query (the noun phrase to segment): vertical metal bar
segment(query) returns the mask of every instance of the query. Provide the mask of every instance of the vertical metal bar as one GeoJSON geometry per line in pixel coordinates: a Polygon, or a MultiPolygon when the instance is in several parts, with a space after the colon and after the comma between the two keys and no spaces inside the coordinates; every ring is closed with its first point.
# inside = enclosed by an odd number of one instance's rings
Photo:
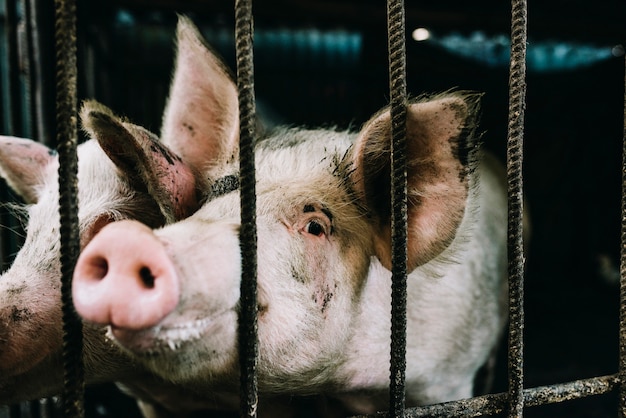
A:
{"type": "Polygon", "coordinates": [[[240,190],[241,220],[240,241],[242,260],[241,295],[241,310],[239,318],[239,336],[241,417],[256,417],[258,400],[256,369],[258,353],[257,330],[257,247],[256,212],[256,182],[254,154],[255,119],[254,75],[253,64],[253,20],[251,0],[237,0],[235,4],[235,25],[237,80],[239,95],[240,123],[240,190]]]}
{"type": "MultiPolygon", "coordinates": [[[[625,87],[624,98],[624,110],[622,172],[622,195],[621,210],[622,214],[621,225],[620,273],[620,324],[619,347],[619,379],[620,383],[619,396],[619,417],[626,418],[626,70],[624,83],[625,87]]],[[[625,71],[626,69],[626,56],[625,58],[625,71]]]]}
{"type": "Polygon", "coordinates": [[[51,109],[53,104],[51,92],[53,87],[54,79],[51,72],[44,70],[51,67],[53,57],[50,46],[52,42],[47,35],[52,31],[53,2],[48,0],[44,1],[38,0],[26,0],[25,5],[27,19],[28,58],[29,63],[31,86],[31,121],[33,138],[51,147],[56,147],[52,115],[51,109]]]}
{"type": "Polygon", "coordinates": [[[84,374],[82,362],[82,323],[74,312],[71,294],[71,282],[76,261],[79,253],[77,185],[77,97],[76,22],[76,6],[74,0],[55,0],[56,87],[56,127],[59,158],[59,198],[61,261],[61,286],[63,329],[63,354],[64,376],[63,408],[65,417],[82,417],[84,413],[84,374]]]}
{"type": "Polygon", "coordinates": [[[392,237],[392,302],[390,386],[390,417],[403,417],[405,406],[406,347],[407,243],[407,207],[406,140],[406,62],[405,37],[405,13],[403,0],[388,0],[387,8],[389,72],[392,132],[391,155],[391,201],[392,211],[391,217],[392,237]]]}
{"type": "Polygon", "coordinates": [[[35,138],[32,129],[33,123],[31,108],[31,95],[32,89],[31,70],[28,50],[29,48],[29,43],[27,35],[28,17],[28,12],[25,0],[19,0],[17,34],[17,48],[19,67],[19,85],[20,91],[19,95],[21,99],[21,107],[19,112],[21,123],[21,136],[28,138],[35,138]]]}
{"type": "Polygon", "coordinates": [[[24,93],[26,103],[25,107],[28,113],[28,137],[32,139],[40,140],[38,130],[35,101],[34,98],[36,94],[37,88],[36,80],[34,76],[35,72],[36,58],[33,54],[33,40],[31,35],[33,27],[33,16],[30,2],[26,0],[23,3],[23,15],[22,36],[21,59],[25,68],[24,86],[25,95],[24,93]]]}
{"type": "Polygon", "coordinates": [[[8,74],[10,108],[5,109],[5,113],[9,113],[6,122],[9,135],[23,136],[20,114],[20,110],[22,109],[21,100],[19,73],[18,43],[17,38],[17,1],[5,1],[6,13],[6,23],[5,30],[8,64],[7,68],[8,74]]]}
{"type": "Polygon", "coordinates": [[[523,184],[522,175],[524,118],[526,87],[525,73],[526,67],[527,4],[525,0],[512,0],[511,36],[511,50],[509,84],[509,113],[507,147],[508,216],[508,262],[510,315],[509,336],[509,417],[522,417],[524,405],[523,394],[523,334],[524,324],[523,301],[523,281],[524,263],[522,225],[523,203],[523,184]]]}

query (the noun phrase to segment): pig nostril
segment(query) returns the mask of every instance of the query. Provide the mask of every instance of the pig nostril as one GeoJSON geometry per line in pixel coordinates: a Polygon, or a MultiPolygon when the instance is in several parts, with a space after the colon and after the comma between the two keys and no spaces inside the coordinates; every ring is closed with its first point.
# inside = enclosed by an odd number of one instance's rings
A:
{"type": "Polygon", "coordinates": [[[108,272],[108,263],[105,258],[99,257],[93,259],[91,265],[91,270],[95,279],[100,280],[106,276],[108,272]]]}
{"type": "Polygon", "coordinates": [[[139,272],[140,277],[144,285],[148,288],[153,288],[154,284],[155,278],[148,267],[142,267],[139,272]]]}

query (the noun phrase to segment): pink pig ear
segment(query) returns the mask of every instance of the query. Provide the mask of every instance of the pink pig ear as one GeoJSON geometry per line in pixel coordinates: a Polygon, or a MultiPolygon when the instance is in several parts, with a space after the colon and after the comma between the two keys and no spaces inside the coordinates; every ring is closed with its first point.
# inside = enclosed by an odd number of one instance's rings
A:
{"type": "Polygon", "coordinates": [[[239,117],[237,88],[223,62],[208,47],[194,24],[186,17],[180,15],[177,30],[177,49],[175,69],[161,129],[161,140],[194,168],[203,172],[224,161],[231,159],[238,154],[239,117]]]}
{"type": "MultiPolygon", "coordinates": [[[[430,100],[409,104],[407,108],[407,193],[408,267],[409,271],[435,257],[451,243],[464,215],[469,186],[469,174],[473,165],[474,144],[473,135],[478,95],[463,95],[458,93],[434,98],[430,100]]],[[[377,255],[386,268],[391,268],[390,146],[391,142],[391,129],[390,114],[388,109],[376,115],[364,125],[355,145],[353,178],[355,186],[378,221],[375,243],[377,255]]]]}
{"type": "Polygon", "coordinates": [[[57,159],[55,151],[38,142],[29,139],[7,136],[0,136],[0,174],[7,182],[12,189],[23,198],[26,203],[36,203],[38,199],[38,193],[47,176],[47,171],[50,164],[56,164],[57,159]]]}
{"type": "Polygon", "coordinates": [[[158,205],[167,224],[184,218],[196,211],[199,206],[194,173],[179,157],[159,142],[157,137],[144,128],[122,121],[103,105],[92,101],[87,101],[80,112],[83,126],[98,142],[103,150],[134,186],[146,189],[158,205]]]}

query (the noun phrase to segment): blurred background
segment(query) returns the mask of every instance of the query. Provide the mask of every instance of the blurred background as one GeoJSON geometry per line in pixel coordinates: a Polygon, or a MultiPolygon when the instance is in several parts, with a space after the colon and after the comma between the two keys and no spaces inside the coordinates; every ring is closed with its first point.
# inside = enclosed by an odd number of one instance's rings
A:
{"type": "MultiPolygon", "coordinates": [[[[529,2],[524,186],[532,221],[525,284],[525,388],[615,373],[618,369],[620,212],[622,176],[622,140],[624,136],[624,49],[626,45],[626,2],[619,0],[553,0],[549,2],[529,2]]],[[[261,0],[254,2],[255,28],[254,43],[255,87],[258,113],[273,123],[356,128],[389,101],[385,2],[369,0],[261,0]]],[[[78,0],[78,98],[95,98],[138,124],[158,133],[172,69],[176,13],[188,14],[234,71],[234,1],[113,0],[104,2],[78,0]]],[[[406,0],[407,84],[411,96],[456,88],[484,92],[481,123],[485,145],[504,161],[507,134],[510,3],[492,0],[441,0],[437,2],[406,0]]],[[[52,0],[0,0],[0,133],[30,137],[54,147],[54,6],[52,0]]],[[[617,393],[525,410],[528,417],[617,417],[617,393]]],[[[137,417],[133,402],[118,393],[111,384],[87,391],[87,412],[90,417],[137,417]]],[[[6,269],[20,243],[17,222],[4,212],[0,213],[2,264],[6,269]]],[[[54,399],[0,408],[0,417],[56,416],[54,399]]],[[[493,392],[507,390],[506,354],[503,346],[493,392]]],[[[3,201],[12,198],[3,185],[0,195],[3,201]]]]}

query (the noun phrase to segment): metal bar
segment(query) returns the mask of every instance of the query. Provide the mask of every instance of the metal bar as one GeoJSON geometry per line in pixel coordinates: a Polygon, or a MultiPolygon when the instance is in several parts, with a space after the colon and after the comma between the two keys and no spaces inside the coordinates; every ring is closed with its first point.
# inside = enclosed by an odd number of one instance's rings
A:
{"type": "Polygon", "coordinates": [[[37,90],[37,86],[35,76],[37,61],[38,57],[33,54],[33,41],[32,32],[36,26],[33,19],[33,12],[30,1],[24,0],[23,5],[24,22],[22,40],[23,44],[21,48],[22,60],[24,64],[26,75],[24,78],[24,98],[26,102],[26,106],[29,116],[29,137],[40,141],[37,120],[37,111],[35,97],[37,90]]]}
{"type": "Polygon", "coordinates": [[[77,185],[77,96],[76,23],[76,6],[74,0],[55,0],[56,87],[56,127],[59,161],[59,199],[61,262],[61,286],[63,329],[63,355],[64,375],[63,408],[65,417],[84,417],[84,373],[82,361],[82,323],[74,311],[71,293],[71,281],[79,251],[77,185]]]}
{"type": "Polygon", "coordinates": [[[32,94],[33,90],[32,77],[32,70],[30,56],[30,43],[28,38],[29,14],[29,10],[26,0],[19,0],[19,13],[18,11],[19,20],[17,31],[18,59],[20,72],[19,77],[20,95],[22,103],[20,114],[21,118],[21,136],[28,138],[37,138],[33,131],[32,94]]]}
{"type": "Polygon", "coordinates": [[[5,1],[6,12],[5,31],[7,52],[8,66],[7,64],[9,97],[11,107],[4,111],[9,114],[6,123],[9,135],[23,136],[20,112],[22,105],[19,71],[19,63],[17,33],[17,1],[5,1]]]}
{"type": "MultiPolygon", "coordinates": [[[[625,89],[624,98],[623,154],[622,167],[622,196],[621,209],[622,213],[621,228],[620,274],[620,315],[619,348],[619,374],[621,382],[619,393],[619,417],[626,418],[626,91],[625,89]]],[[[626,76],[624,83],[626,87],[626,76]]]]}
{"type": "MultiPolygon", "coordinates": [[[[522,391],[523,400],[526,407],[532,407],[569,401],[586,397],[603,395],[617,388],[620,381],[617,374],[597,377],[569,382],[526,389],[522,391]]],[[[405,418],[447,418],[452,417],[463,418],[497,414],[505,411],[509,405],[508,393],[497,393],[472,398],[406,409],[405,418]]],[[[385,411],[375,414],[355,416],[351,418],[380,418],[389,416],[385,411]]]]}
{"type": "Polygon", "coordinates": [[[251,0],[237,0],[235,4],[235,25],[237,80],[239,95],[240,127],[240,193],[241,219],[240,242],[242,258],[241,296],[241,310],[239,318],[239,337],[241,417],[257,417],[258,395],[256,371],[258,354],[257,319],[257,241],[256,218],[256,182],[254,154],[255,119],[254,75],[253,66],[253,20],[251,0]]]}
{"type": "Polygon", "coordinates": [[[392,278],[391,335],[390,394],[390,414],[394,417],[404,417],[405,401],[406,353],[407,243],[407,202],[406,143],[406,65],[404,1],[400,0],[388,0],[387,8],[389,70],[391,124],[391,198],[392,278]]]}
{"type": "Polygon", "coordinates": [[[524,323],[523,300],[523,284],[524,262],[522,227],[523,205],[523,182],[522,175],[524,118],[526,87],[525,81],[526,59],[527,5],[525,0],[512,0],[511,34],[511,50],[509,84],[509,113],[507,147],[508,218],[508,241],[509,307],[508,363],[509,391],[509,417],[522,417],[524,405],[523,388],[523,335],[524,323]]]}
{"type": "Polygon", "coordinates": [[[52,65],[53,56],[51,52],[51,40],[47,35],[52,31],[53,1],[25,0],[25,6],[27,11],[28,21],[27,27],[28,49],[31,84],[31,119],[33,137],[50,147],[56,147],[53,123],[53,116],[51,111],[53,103],[51,91],[53,87],[54,79],[49,71],[45,71],[52,65]]]}

